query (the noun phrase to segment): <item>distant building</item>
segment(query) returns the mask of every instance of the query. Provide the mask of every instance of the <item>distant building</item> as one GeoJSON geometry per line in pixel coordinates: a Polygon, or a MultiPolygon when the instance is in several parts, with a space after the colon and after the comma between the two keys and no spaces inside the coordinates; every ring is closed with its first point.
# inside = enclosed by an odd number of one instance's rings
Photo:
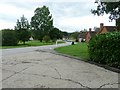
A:
{"type": "Polygon", "coordinates": [[[31,41],[34,40],[32,36],[28,39],[31,41]]]}
{"type": "Polygon", "coordinates": [[[90,39],[96,35],[97,34],[101,34],[111,32],[116,31],[116,26],[104,26],[104,24],[102,23],[100,23],[100,28],[96,28],[96,30],[94,31],[90,30],[92,29],[90,28],[86,35],[86,42],[88,43],[90,39]]]}
{"type": "Polygon", "coordinates": [[[99,34],[111,32],[116,31],[116,26],[104,26],[104,24],[102,23],[100,23],[100,29],[97,34],[99,34]]]}
{"type": "Polygon", "coordinates": [[[86,39],[86,32],[82,31],[80,31],[80,34],[78,36],[79,42],[84,42],[86,39]]]}
{"type": "Polygon", "coordinates": [[[92,31],[92,29],[90,27],[89,30],[86,34],[86,43],[88,43],[91,38],[95,36],[97,32],[96,31],[92,31]]]}

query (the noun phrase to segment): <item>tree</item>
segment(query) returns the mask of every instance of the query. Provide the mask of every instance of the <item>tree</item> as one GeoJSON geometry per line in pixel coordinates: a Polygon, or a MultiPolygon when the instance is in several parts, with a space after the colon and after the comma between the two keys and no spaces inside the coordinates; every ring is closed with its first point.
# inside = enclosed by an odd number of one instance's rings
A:
{"type": "MultiPolygon", "coordinates": [[[[106,14],[110,14],[109,18],[112,22],[112,20],[116,20],[116,25],[119,30],[120,28],[120,1],[116,2],[118,1],[114,2],[107,2],[108,1],[106,0],[106,2],[101,2],[103,1],[101,0],[96,0],[95,3],[97,3],[97,9],[95,10],[91,10],[91,11],[95,16],[97,13],[98,16],[103,15],[106,13],[106,14]]],[[[104,1],[105,1],[105,0],[104,0],[104,1]]]]}
{"type": "Polygon", "coordinates": [[[18,39],[23,42],[24,45],[26,40],[27,41],[28,41],[31,35],[30,32],[29,27],[30,29],[30,26],[27,19],[24,17],[24,15],[19,19],[21,20],[18,19],[16,23],[15,29],[18,36],[18,39]]]}
{"type": "Polygon", "coordinates": [[[50,37],[47,35],[46,34],[43,38],[43,39],[46,43],[50,41],[50,37]]]}
{"type": "Polygon", "coordinates": [[[56,39],[62,39],[62,33],[58,28],[54,27],[54,28],[50,30],[49,37],[50,35],[51,40],[56,41],[56,39]]]}
{"type": "Polygon", "coordinates": [[[31,24],[32,30],[34,34],[34,37],[42,42],[43,38],[45,35],[49,35],[50,30],[53,28],[53,22],[52,15],[50,15],[50,12],[48,7],[44,6],[40,8],[39,7],[34,11],[34,15],[31,19],[31,24]]]}
{"type": "Polygon", "coordinates": [[[9,29],[5,29],[0,31],[0,35],[2,35],[2,46],[13,46],[18,44],[18,39],[16,34],[14,30],[9,29]]]}
{"type": "Polygon", "coordinates": [[[79,31],[76,31],[72,33],[71,36],[72,37],[77,40],[80,33],[79,31]]]}

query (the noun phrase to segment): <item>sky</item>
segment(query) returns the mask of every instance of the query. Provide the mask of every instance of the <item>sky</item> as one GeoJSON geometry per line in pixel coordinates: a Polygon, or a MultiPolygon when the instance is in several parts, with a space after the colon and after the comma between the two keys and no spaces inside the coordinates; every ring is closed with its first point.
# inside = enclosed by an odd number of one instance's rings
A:
{"type": "Polygon", "coordinates": [[[30,23],[31,19],[31,18],[34,14],[35,9],[44,5],[48,7],[49,7],[50,13],[52,14],[53,22],[54,26],[58,28],[62,31],[72,32],[76,31],[80,31],[85,29],[89,30],[89,28],[99,27],[100,25],[100,23],[104,23],[105,26],[115,26],[115,21],[109,22],[109,15],[99,16],[95,16],[92,14],[91,13],[91,9],[95,9],[96,8],[96,4],[93,2],[96,0],[0,0],[0,30],[9,28],[10,29],[14,29],[14,27],[16,24],[17,19],[21,19],[19,18],[23,15],[27,18],[30,23]]]}

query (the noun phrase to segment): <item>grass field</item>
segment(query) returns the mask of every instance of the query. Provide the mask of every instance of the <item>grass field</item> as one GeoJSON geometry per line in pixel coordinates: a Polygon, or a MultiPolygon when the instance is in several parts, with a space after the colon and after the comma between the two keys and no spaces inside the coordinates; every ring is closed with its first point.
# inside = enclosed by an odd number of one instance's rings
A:
{"type": "Polygon", "coordinates": [[[88,60],[89,59],[88,48],[86,44],[87,43],[77,43],[79,44],[67,46],[56,48],[55,49],[57,52],[69,55],[74,56],[80,58],[84,60],[88,60]]]}
{"type": "MultiPolygon", "coordinates": [[[[51,42],[45,43],[47,42],[42,42],[36,40],[32,41],[29,41],[25,43],[25,44],[24,46],[22,42],[18,42],[20,43],[16,46],[0,46],[0,49],[2,49],[15,48],[25,47],[36,46],[40,46],[47,45],[51,45],[55,44],[55,42],[51,42]]],[[[58,42],[58,44],[61,43],[65,43],[61,41],[62,42],[58,42]]]]}

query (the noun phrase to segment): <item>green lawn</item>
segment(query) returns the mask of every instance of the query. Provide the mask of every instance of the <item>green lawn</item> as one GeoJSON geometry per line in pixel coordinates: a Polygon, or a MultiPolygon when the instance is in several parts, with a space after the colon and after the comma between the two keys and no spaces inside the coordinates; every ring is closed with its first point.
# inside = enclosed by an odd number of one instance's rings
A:
{"type": "Polygon", "coordinates": [[[54,49],[58,52],[61,53],[66,54],[80,58],[84,60],[88,60],[89,59],[88,48],[86,44],[87,43],[79,43],[75,45],[66,46],[57,48],[54,49]]]}
{"type": "MultiPolygon", "coordinates": [[[[15,48],[25,47],[34,46],[40,46],[47,45],[51,45],[55,44],[55,42],[51,42],[45,43],[47,42],[42,42],[35,40],[37,41],[33,40],[35,41],[30,41],[26,42],[26,44],[24,46],[22,42],[21,42],[16,46],[0,46],[0,49],[2,49],[15,48]]],[[[63,43],[62,40],[61,42],[57,42],[59,43],[63,43]]]]}

